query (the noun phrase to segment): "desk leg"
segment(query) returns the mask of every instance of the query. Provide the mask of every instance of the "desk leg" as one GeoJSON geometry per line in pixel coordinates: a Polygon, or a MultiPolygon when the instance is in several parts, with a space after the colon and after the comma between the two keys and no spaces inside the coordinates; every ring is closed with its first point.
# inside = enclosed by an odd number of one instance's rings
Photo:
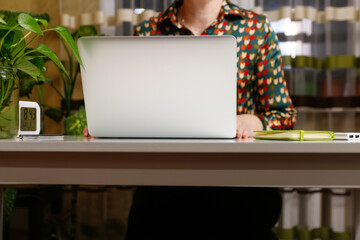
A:
{"type": "Polygon", "coordinates": [[[353,199],[354,199],[353,205],[354,207],[354,212],[353,210],[354,216],[354,239],[356,240],[360,240],[360,189],[354,189],[353,199]]]}

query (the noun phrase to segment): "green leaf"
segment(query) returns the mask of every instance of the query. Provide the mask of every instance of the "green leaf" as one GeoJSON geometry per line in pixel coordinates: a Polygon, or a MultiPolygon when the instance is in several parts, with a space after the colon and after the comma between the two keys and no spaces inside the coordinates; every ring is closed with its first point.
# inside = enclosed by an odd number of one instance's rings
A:
{"type": "MultiPolygon", "coordinates": [[[[17,12],[5,10],[0,10],[0,16],[3,20],[7,22],[7,25],[12,26],[16,25],[17,23],[18,16],[22,13],[25,13],[23,12],[17,12]]],[[[40,19],[47,20],[45,21],[50,22],[50,16],[46,13],[26,13],[28,14],[37,20],[40,19]]]]}
{"type": "Polygon", "coordinates": [[[1,25],[0,23],[0,30],[10,30],[11,28],[11,26],[5,25],[1,25]]]}
{"type": "Polygon", "coordinates": [[[0,17],[0,23],[7,25],[5,24],[7,24],[4,19],[0,17]]]}
{"type": "Polygon", "coordinates": [[[24,56],[23,59],[30,60],[28,61],[32,60],[38,56],[24,56]]]}
{"type": "MultiPolygon", "coordinates": [[[[2,36],[0,40],[0,49],[1,49],[6,38],[9,40],[7,41],[9,44],[9,42],[12,43],[14,38],[14,32],[13,30],[19,25],[15,25],[4,34],[2,34],[2,36]],[[12,39],[10,40],[8,39],[12,39]]],[[[8,52],[10,51],[8,50],[7,50],[8,52]]],[[[7,49],[9,48],[8,46],[7,49]]]]}
{"type": "Polygon", "coordinates": [[[34,78],[38,77],[40,74],[41,73],[39,68],[35,65],[29,61],[24,59],[21,59],[16,65],[17,69],[33,77],[34,78]]]}
{"type": "Polygon", "coordinates": [[[35,79],[27,74],[21,71],[18,71],[17,74],[19,78],[20,85],[20,89],[19,96],[22,97],[26,97],[24,96],[30,97],[31,92],[32,94],[33,88],[34,86],[41,85],[45,83],[50,83],[52,80],[48,78],[46,78],[42,75],[41,75],[35,79]]]}
{"type": "Polygon", "coordinates": [[[9,49],[12,44],[16,41],[15,37],[15,33],[16,32],[12,31],[8,33],[7,32],[9,31],[4,30],[0,30],[0,35],[2,43],[5,48],[9,49]],[[7,34],[8,34],[5,38],[4,40],[3,37],[7,34]]]}
{"type": "MultiPolygon", "coordinates": [[[[10,30],[13,26],[8,25],[4,25],[0,24],[0,30],[10,30]]],[[[25,31],[27,30],[21,27],[17,27],[12,30],[14,31],[25,31]]]]}
{"type": "Polygon", "coordinates": [[[11,45],[18,43],[15,47],[12,47],[11,52],[11,56],[14,57],[18,52],[21,56],[24,53],[25,49],[24,49],[26,44],[25,41],[21,41],[22,37],[23,37],[23,32],[21,31],[15,31],[14,33],[14,37],[12,42],[10,46],[9,44],[9,49],[11,45]],[[20,40],[21,42],[19,43],[20,40]]]}
{"type": "Polygon", "coordinates": [[[42,54],[48,57],[68,76],[68,74],[66,70],[60,60],[54,52],[49,48],[45,45],[41,43],[40,43],[36,49],[33,50],[39,52],[42,54]]]}
{"type": "Polygon", "coordinates": [[[25,29],[27,31],[36,33],[40,35],[43,35],[43,33],[38,23],[33,17],[28,14],[24,13],[20,13],[18,17],[18,21],[19,25],[25,29]]]}
{"type": "Polygon", "coordinates": [[[13,12],[9,11],[5,11],[7,16],[7,18],[3,18],[6,20],[8,26],[12,26],[10,27],[17,25],[17,20],[15,18],[15,14],[13,12]]]}
{"type": "Polygon", "coordinates": [[[33,78],[28,75],[22,74],[24,76],[19,77],[20,89],[19,96],[22,97],[26,97],[24,96],[30,97],[30,95],[32,92],[33,87],[37,84],[37,83],[36,79],[33,78]]]}
{"type": "Polygon", "coordinates": [[[82,67],[84,67],[82,61],[77,47],[74,40],[69,32],[65,27],[61,26],[58,26],[53,29],[65,40],[65,41],[68,45],[74,54],[76,58],[82,67]]]}
{"type": "Polygon", "coordinates": [[[46,71],[46,69],[44,65],[44,61],[42,57],[35,57],[34,59],[30,60],[32,64],[33,63],[40,71],[40,75],[44,74],[46,71]]]}
{"type": "Polygon", "coordinates": [[[51,20],[49,15],[46,13],[39,13],[41,14],[37,13],[29,13],[30,15],[36,19],[42,19],[48,21],[46,22],[50,22],[50,20],[51,20]]]}
{"type": "Polygon", "coordinates": [[[31,51],[31,53],[27,55],[26,54],[23,58],[30,61],[38,57],[43,59],[44,61],[45,62],[51,60],[46,56],[45,56],[42,54],[36,51],[32,48],[26,48],[27,51],[31,51]]]}
{"type": "Polygon", "coordinates": [[[38,22],[46,28],[47,28],[48,24],[48,22],[44,19],[36,19],[38,22]]]}

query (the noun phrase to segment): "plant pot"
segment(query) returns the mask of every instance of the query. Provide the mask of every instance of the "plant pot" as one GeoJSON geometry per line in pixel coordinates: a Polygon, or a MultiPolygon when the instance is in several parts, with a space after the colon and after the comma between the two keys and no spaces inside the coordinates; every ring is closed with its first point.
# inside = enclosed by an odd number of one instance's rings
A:
{"type": "Polygon", "coordinates": [[[14,138],[17,136],[19,125],[18,113],[19,91],[19,82],[18,78],[16,74],[16,68],[7,66],[0,66],[0,138],[14,138]]]}

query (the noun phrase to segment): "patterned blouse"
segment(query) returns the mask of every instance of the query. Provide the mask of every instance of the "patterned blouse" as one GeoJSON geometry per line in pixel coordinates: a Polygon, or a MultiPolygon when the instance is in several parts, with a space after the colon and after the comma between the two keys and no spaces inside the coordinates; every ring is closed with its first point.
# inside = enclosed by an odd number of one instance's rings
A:
{"type": "MultiPolygon", "coordinates": [[[[266,18],[251,11],[240,8],[226,0],[224,0],[218,19],[203,31],[202,35],[232,35],[236,37],[237,41],[237,65],[238,69],[237,76],[237,114],[255,114],[262,122],[265,129],[291,129],[295,122],[295,117],[296,113],[289,95],[282,68],[282,60],[277,37],[266,18]]],[[[135,35],[140,36],[167,35],[194,35],[191,31],[185,27],[177,17],[177,11],[182,4],[182,0],[176,0],[167,10],[154,17],[147,21],[143,22],[136,27],[135,35]]]]}

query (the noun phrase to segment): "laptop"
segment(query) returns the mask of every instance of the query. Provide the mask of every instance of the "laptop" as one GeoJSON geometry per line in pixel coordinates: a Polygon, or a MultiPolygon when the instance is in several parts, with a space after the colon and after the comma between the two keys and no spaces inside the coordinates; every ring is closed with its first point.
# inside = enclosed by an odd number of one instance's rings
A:
{"type": "Polygon", "coordinates": [[[78,40],[78,47],[84,66],[81,71],[89,134],[96,137],[147,138],[234,138],[236,134],[236,104],[237,84],[236,75],[237,71],[236,60],[237,51],[236,40],[233,36],[163,36],[159,37],[83,37],[78,40]]]}

